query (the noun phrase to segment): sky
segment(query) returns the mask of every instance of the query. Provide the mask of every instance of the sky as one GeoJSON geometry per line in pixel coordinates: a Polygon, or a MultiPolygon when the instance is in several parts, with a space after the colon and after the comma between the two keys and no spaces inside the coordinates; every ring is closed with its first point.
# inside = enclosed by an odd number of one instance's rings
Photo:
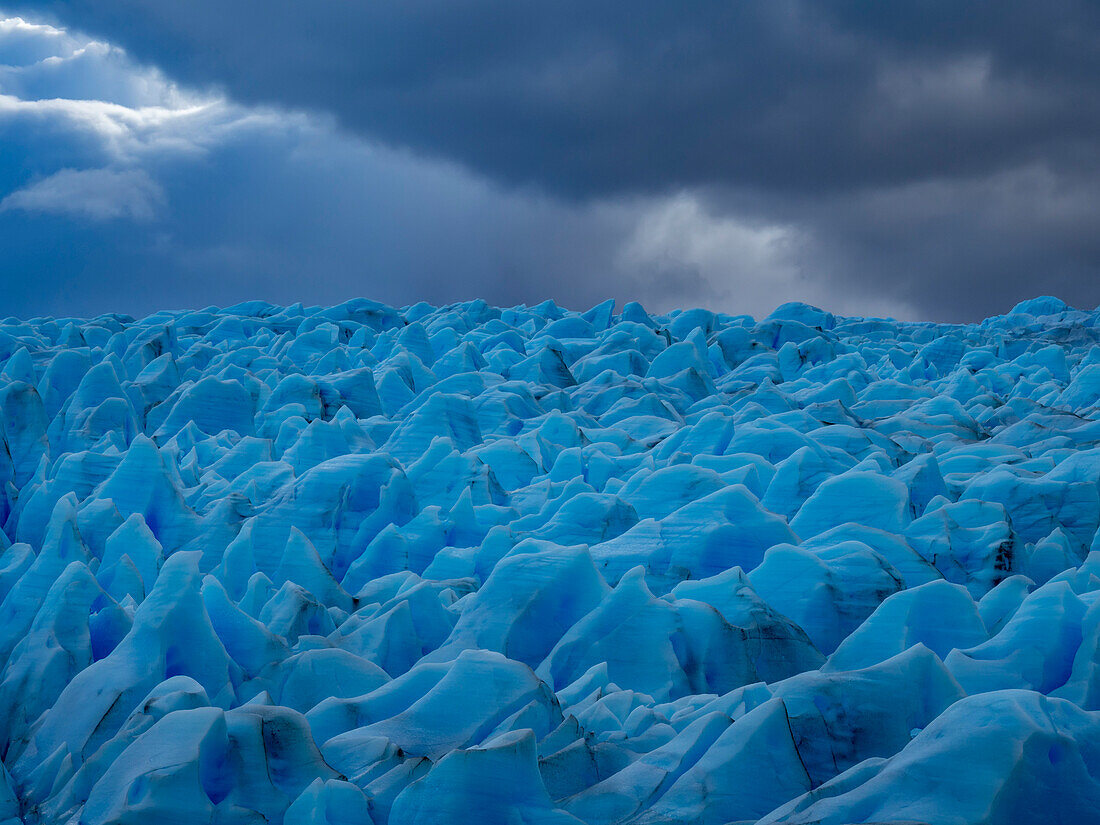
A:
{"type": "Polygon", "coordinates": [[[801,300],[842,314],[959,322],[1000,314],[1025,298],[1051,293],[1083,309],[1100,305],[1100,5],[1090,0],[929,0],[881,3],[830,0],[327,0],[314,3],[244,0],[0,0],[0,139],[0,316],[81,316],[227,305],[257,297],[276,303],[332,304],[358,295],[398,305],[483,298],[498,306],[552,300],[583,310],[609,297],[659,311],[695,306],[762,317],[784,301],[801,300]]]}

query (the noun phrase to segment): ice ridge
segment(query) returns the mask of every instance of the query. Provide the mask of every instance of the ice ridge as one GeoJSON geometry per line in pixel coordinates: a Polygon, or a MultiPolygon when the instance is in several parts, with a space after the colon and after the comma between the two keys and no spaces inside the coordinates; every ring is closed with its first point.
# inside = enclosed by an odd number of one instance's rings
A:
{"type": "Polygon", "coordinates": [[[257,301],[221,309],[0,322],[0,825],[144,823],[267,825],[576,825],[777,823],[1100,823],[1100,314],[1044,296],[977,324],[953,325],[839,316],[804,304],[786,304],[762,320],[695,309],[659,315],[608,301],[580,314],[547,303],[499,309],[482,302],[396,308],[360,298],[334,307],[274,306],[257,301]]]}

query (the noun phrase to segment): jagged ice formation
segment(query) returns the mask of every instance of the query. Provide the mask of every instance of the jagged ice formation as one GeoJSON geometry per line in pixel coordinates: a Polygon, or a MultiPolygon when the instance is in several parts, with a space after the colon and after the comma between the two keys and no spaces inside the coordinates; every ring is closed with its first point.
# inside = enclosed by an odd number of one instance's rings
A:
{"type": "Polygon", "coordinates": [[[1098,823],[1100,818],[1100,318],[1043,297],[980,324],[961,326],[837,317],[806,305],[785,305],[763,321],[696,310],[653,316],[636,304],[569,313],[552,304],[498,310],[482,302],[397,309],[361,299],[328,309],[249,303],[221,310],[0,322],[0,823],[134,823],[339,825],[692,823],[1098,823]]]}

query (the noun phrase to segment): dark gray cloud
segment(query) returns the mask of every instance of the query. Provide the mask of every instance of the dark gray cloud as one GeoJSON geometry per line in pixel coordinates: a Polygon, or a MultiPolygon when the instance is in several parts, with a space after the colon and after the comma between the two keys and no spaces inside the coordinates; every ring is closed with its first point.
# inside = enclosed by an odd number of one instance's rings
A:
{"type": "MultiPolygon", "coordinates": [[[[497,302],[536,301],[548,295],[580,307],[605,295],[646,300],[661,308],[696,303],[759,314],[781,299],[802,298],[841,311],[959,320],[981,319],[1036,293],[1052,292],[1083,307],[1100,302],[1100,6],[1087,0],[887,3],[830,0],[581,2],[537,3],[526,0],[341,0],[312,4],[231,0],[48,0],[22,4],[29,14],[90,32],[104,42],[50,69],[0,77],[0,91],[24,99],[53,95],[113,100],[133,110],[158,106],[176,111],[188,89],[224,89],[236,113],[219,125],[217,141],[199,139],[183,119],[178,127],[200,152],[176,152],[177,132],[141,121],[127,125],[127,148],[72,127],[70,115],[23,112],[0,122],[9,162],[0,161],[0,222],[34,224],[3,242],[11,260],[35,261],[17,246],[47,225],[82,239],[76,249],[50,250],[51,272],[94,271],[109,257],[169,274],[148,295],[194,304],[252,291],[279,300],[333,300],[357,292],[401,303],[481,295],[497,302]],[[23,208],[60,187],[50,176],[67,169],[93,171],[59,183],[142,184],[152,183],[141,210],[109,219],[23,208]]],[[[40,60],[41,38],[14,33],[3,48],[40,60]]]]}
{"type": "Polygon", "coordinates": [[[768,0],[764,2],[624,0],[460,0],[339,0],[309,5],[283,0],[260,4],[238,0],[61,0],[33,4],[91,32],[99,32],[189,83],[223,85],[238,100],[330,111],[345,125],[379,140],[463,162],[481,173],[562,193],[592,195],[716,184],[809,192],[899,184],[943,174],[972,175],[1053,154],[1067,158],[1075,144],[1093,145],[1100,121],[1100,7],[1088,0],[977,2],[866,3],[849,0],[768,0]]]}

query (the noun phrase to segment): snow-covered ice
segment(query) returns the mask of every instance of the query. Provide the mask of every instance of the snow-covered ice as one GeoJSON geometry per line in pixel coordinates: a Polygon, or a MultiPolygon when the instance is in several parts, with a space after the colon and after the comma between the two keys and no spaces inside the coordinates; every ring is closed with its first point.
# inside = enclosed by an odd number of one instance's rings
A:
{"type": "Polygon", "coordinates": [[[0,824],[362,825],[691,823],[1100,823],[1100,314],[1041,297],[976,325],[951,325],[843,317],[791,303],[762,320],[695,310],[653,316],[636,304],[570,313],[551,303],[500,310],[482,303],[394,308],[362,299],[327,308],[247,303],[226,309],[0,323],[0,824]]]}

